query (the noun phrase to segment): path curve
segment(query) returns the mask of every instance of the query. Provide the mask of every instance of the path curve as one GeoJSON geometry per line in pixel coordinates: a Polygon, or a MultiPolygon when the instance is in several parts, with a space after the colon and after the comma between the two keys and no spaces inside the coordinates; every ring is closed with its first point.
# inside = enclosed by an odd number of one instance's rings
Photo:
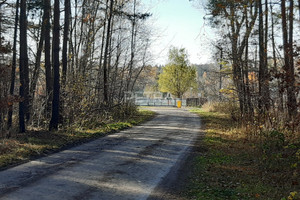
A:
{"type": "Polygon", "coordinates": [[[58,199],[71,200],[75,199],[116,200],[140,200],[147,199],[154,189],[178,162],[188,155],[192,145],[195,140],[200,133],[200,120],[198,116],[182,109],[170,108],[158,108],[150,108],[159,114],[152,120],[139,126],[116,133],[76,147],[39,159],[0,172],[0,199],[19,200],[48,200],[58,199]]]}

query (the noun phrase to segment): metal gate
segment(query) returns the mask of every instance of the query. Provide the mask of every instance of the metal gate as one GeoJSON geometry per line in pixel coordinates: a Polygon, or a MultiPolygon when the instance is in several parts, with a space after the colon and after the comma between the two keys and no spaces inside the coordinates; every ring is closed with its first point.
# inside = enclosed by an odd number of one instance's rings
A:
{"type": "MultiPolygon", "coordinates": [[[[136,98],[135,100],[135,104],[139,106],[176,106],[178,100],[174,99],[156,99],[140,98],[136,98]]],[[[182,102],[182,106],[186,106],[186,100],[181,100],[182,102]]]]}

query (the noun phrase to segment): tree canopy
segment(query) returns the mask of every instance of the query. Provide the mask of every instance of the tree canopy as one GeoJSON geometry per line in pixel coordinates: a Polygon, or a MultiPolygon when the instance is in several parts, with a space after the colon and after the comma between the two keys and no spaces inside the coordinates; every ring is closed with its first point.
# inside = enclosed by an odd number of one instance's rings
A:
{"type": "Polygon", "coordinates": [[[169,63],[163,68],[163,72],[159,75],[159,81],[158,79],[159,88],[161,92],[169,92],[173,95],[179,98],[181,98],[183,94],[191,88],[195,88],[196,86],[196,71],[193,67],[189,66],[188,56],[186,50],[183,48],[179,49],[174,47],[169,50],[169,63]]]}

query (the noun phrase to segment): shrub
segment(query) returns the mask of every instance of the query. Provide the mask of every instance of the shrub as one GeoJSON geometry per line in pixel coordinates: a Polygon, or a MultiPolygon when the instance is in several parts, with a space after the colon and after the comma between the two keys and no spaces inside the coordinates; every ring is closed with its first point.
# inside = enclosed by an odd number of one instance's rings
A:
{"type": "Polygon", "coordinates": [[[228,114],[230,115],[232,119],[238,119],[239,113],[239,108],[237,103],[232,101],[228,101],[224,102],[209,102],[205,103],[202,107],[203,110],[207,112],[217,112],[221,113],[228,114]]]}
{"type": "Polygon", "coordinates": [[[276,130],[274,130],[270,131],[262,132],[263,136],[263,145],[262,145],[264,152],[268,154],[273,153],[276,151],[278,151],[282,150],[285,144],[285,135],[282,133],[276,130]]]}

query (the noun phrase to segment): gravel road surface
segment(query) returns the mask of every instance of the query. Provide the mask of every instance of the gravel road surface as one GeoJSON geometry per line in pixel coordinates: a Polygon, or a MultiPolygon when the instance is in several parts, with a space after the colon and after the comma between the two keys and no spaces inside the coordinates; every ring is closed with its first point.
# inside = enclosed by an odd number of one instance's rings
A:
{"type": "Polygon", "coordinates": [[[92,199],[99,200],[141,200],[149,198],[158,189],[159,183],[166,182],[165,178],[172,179],[170,172],[174,171],[174,176],[181,163],[188,155],[194,142],[200,133],[200,119],[195,115],[188,112],[183,109],[157,107],[150,109],[158,113],[156,117],[152,120],[139,126],[116,133],[76,147],[8,169],[4,171],[0,172],[0,199],[19,200],[74,200],[92,199]]]}

